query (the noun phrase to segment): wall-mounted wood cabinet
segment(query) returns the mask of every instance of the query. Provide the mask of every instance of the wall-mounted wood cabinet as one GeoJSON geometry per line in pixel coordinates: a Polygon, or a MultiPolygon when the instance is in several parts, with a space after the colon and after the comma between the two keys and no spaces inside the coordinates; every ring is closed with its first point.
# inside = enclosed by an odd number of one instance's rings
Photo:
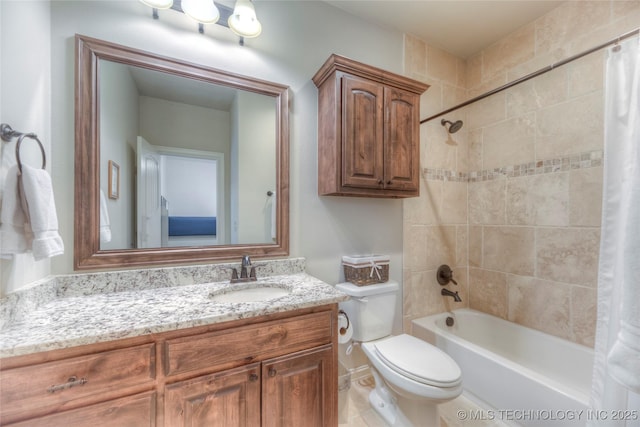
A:
{"type": "Polygon", "coordinates": [[[419,195],[420,156],[419,123],[420,96],[429,86],[423,83],[333,54],[314,76],[313,80],[318,89],[318,191],[320,195],[329,195],[396,198],[403,197],[414,197],[419,195]]]}
{"type": "Polygon", "coordinates": [[[3,359],[0,371],[0,425],[35,426],[64,425],[73,427],[116,426],[156,427],[205,426],[267,426],[298,425],[323,427],[337,424],[337,304],[324,306],[141,337],[3,359]]]}

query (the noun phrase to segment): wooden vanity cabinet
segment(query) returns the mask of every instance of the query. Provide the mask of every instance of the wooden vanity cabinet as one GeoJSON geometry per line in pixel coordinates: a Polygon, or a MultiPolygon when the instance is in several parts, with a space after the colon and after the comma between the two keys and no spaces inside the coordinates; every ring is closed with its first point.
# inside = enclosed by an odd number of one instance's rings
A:
{"type": "Polygon", "coordinates": [[[419,120],[420,96],[429,86],[423,83],[333,54],[314,76],[313,80],[318,89],[318,190],[320,195],[376,197],[414,197],[419,195],[420,155],[419,120]]]}
{"type": "Polygon", "coordinates": [[[0,360],[0,425],[35,426],[63,425],[76,427],[115,426],[162,426],[169,427],[192,426],[337,426],[337,304],[316,307],[117,341],[0,360]]]}

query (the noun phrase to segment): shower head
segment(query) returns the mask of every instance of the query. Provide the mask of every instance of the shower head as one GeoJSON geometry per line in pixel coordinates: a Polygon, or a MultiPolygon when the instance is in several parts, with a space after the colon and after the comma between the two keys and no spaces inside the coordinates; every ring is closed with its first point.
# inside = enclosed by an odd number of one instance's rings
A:
{"type": "Polygon", "coordinates": [[[441,122],[442,126],[446,126],[448,122],[449,126],[448,132],[451,134],[455,133],[461,129],[463,125],[462,119],[455,122],[452,122],[448,120],[442,119],[441,122]]]}

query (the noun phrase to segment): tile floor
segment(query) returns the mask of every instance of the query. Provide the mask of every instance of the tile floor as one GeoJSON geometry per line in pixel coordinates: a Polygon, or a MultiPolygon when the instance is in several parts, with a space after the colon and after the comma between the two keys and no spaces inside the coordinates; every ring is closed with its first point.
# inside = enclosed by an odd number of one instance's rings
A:
{"type": "MultiPolygon", "coordinates": [[[[385,421],[369,406],[368,395],[375,384],[373,377],[369,374],[352,379],[348,393],[340,394],[339,401],[339,427],[387,427],[385,421]]],[[[497,420],[462,420],[460,414],[467,416],[471,414],[481,414],[482,409],[463,395],[440,406],[441,427],[507,427],[507,425],[497,420]]],[[[434,427],[432,426],[415,426],[419,427],[434,427]]]]}

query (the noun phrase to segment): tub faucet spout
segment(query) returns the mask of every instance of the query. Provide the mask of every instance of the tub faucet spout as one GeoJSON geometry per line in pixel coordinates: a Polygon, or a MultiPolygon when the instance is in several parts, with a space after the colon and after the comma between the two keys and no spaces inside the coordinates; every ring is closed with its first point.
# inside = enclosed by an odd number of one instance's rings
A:
{"type": "Polygon", "coordinates": [[[455,302],[460,302],[462,301],[458,293],[458,291],[454,292],[451,291],[447,289],[443,288],[441,291],[441,295],[446,296],[452,296],[455,302]]]}

